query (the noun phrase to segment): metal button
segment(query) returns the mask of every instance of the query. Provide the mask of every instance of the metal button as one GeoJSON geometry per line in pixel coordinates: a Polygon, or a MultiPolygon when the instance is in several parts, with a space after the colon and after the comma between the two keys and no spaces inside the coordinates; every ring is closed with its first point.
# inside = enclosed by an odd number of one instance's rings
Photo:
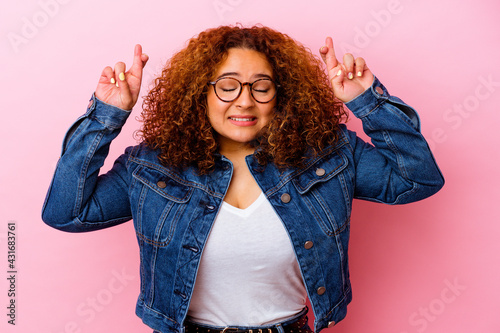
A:
{"type": "Polygon", "coordinates": [[[324,287],[319,287],[317,290],[317,294],[319,295],[323,295],[326,291],[326,288],[324,287]]]}
{"type": "Polygon", "coordinates": [[[334,327],[333,326],[337,323],[335,321],[330,321],[328,324],[328,328],[334,327]]]}
{"type": "Polygon", "coordinates": [[[379,95],[383,95],[384,93],[383,89],[379,86],[378,85],[375,89],[375,90],[379,95]]]}
{"type": "Polygon", "coordinates": [[[291,201],[291,197],[288,193],[284,193],[283,195],[282,193],[281,200],[284,203],[289,203],[291,201]]]}
{"type": "Polygon", "coordinates": [[[318,168],[316,171],[316,175],[320,177],[325,175],[326,171],[322,168],[318,168]]]}
{"type": "Polygon", "coordinates": [[[313,246],[313,242],[311,241],[306,241],[304,245],[304,248],[308,250],[312,248],[313,246]]]}
{"type": "Polygon", "coordinates": [[[157,184],[158,187],[162,189],[166,188],[167,185],[165,181],[158,181],[157,184]]]}

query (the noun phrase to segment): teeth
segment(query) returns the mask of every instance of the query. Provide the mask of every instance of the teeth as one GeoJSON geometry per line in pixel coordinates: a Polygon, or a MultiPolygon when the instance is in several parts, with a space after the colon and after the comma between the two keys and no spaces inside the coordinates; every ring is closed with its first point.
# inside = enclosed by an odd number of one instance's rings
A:
{"type": "Polygon", "coordinates": [[[255,118],[240,118],[230,117],[231,120],[238,121],[251,121],[255,118]]]}

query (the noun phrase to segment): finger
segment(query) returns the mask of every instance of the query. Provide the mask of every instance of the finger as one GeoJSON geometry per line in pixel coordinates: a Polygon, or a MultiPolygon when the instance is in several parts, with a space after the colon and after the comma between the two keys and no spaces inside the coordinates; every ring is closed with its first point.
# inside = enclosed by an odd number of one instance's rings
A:
{"type": "Polygon", "coordinates": [[[149,59],[149,56],[148,55],[143,53],[141,56],[142,64],[143,62],[143,66],[144,68],[146,64],[149,59]]]}
{"type": "Polygon", "coordinates": [[[335,93],[337,93],[342,90],[343,90],[343,81],[345,77],[346,72],[342,65],[339,65],[335,70],[334,68],[335,72],[333,75],[331,79],[332,86],[333,88],[335,93]]]}
{"type": "Polygon", "coordinates": [[[114,73],[113,69],[109,66],[108,66],[104,68],[101,74],[101,76],[99,80],[99,83],[107,84],[110,83],[115,84],[116,82],[114,77],[114,73]]]}
{"type": "Polygon", "coordinates": [[[115,64],[114,72],[115,76],[116,84],[118,87],[126,87],[127,85],[125,73],[126,66],[125,63],[121,62],[119,62],[115,64]]]}
{"type": "Polygon", "coordinates": [[[336,57],[332,39],[331,37],[327,37],[325,41],[325,45],[320,49],[320,53],[324,62],[325,62],[328,71],[338,66],[338,62],[336,57]]]}
{"type": "Polygon", "coordinates": [[[348,53],[346,53],[343,58],[343,63],[345,70],[347,74],[348,79],[353,79],[354,77],[354,58],[352,54],[348,53]]]}
{"type": "Polygon", "coordinates": [[[142,46],[138,43],[135,47],[134,52],[133,64],[130,70],[131,74],[135,76],[140,78],[142,74],[142,70],[146,64],[149,58],[146,54],[142,53],[142,46]]]}
{"type": "Polygon", "coordinates": [[[366,63],[364,59],[365,58],[357,57],[355,61],[355,69],[356,75],[357,77],[361,77],[366,69],[366,63]]]}

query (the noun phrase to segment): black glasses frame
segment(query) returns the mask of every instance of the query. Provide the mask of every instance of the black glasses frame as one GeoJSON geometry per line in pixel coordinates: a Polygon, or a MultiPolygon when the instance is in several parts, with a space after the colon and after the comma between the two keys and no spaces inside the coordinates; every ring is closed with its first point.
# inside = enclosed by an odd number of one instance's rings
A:
{"type": "Polygon", "coordinates": [[[268,78],[264,78],[258,79],[251,83],[250,82],[246,82],[242,83],[242,82],[235,78],[229,77],[221,77],[214,81],[209,82],[208,84],[212,85],[214,92],[219,99],[224,102],[232,102],[240,97],[241,94],[245,85],[249,86],[250,93],[253,99],[257,102],[261,104],[266,104],[272,101],[276,96],[280,87],[280,85],[268,78]],[[216,85],[218,81],[222,80],[223,79],[230,79],[234,80],[238,82],[240,86],[240,89],[238,94],[234,99],[228,100],[222,99],[217,93],[216,85]],[[275,93],[272,98],[268,101],[264,102],[257,100],[253,94],[253,90],[252,87],[256,82],[263,81],[263,80],[270,81],[274,84],[276,89],[275,93]]]}

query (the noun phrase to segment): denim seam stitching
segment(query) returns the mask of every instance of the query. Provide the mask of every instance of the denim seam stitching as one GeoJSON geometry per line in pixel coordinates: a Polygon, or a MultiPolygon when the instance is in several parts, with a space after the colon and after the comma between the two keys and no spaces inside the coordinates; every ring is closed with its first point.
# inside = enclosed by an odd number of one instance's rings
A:
{"type": "Polygon", "coordinates": [[[131,156],[130,159],[137,164],[147,166],[165,174],[167,176],[181,184],[188,187],[197,188],[211,195],[222,199],[225,195],[221,193],[215,192],[211,190],[205,186],[199,183],[188,181],[179,177],[168,169],[158,165],[159,164],[150,163],[141,159],[131,156]]]}
{"type": "Polygon", "coordinates": [[[168,317],[162,313],[157,311],[145,303],[144,304],[144,308],[145,306],[146,310],[153,312],[170,321],[176,324],[177,325],[179,325],[179,323],[173,319],[172,319],[168,317]]]}
{"type": "Polygon", "coordinates": [[[326,203],[323,199],[315,189],[314,188],[311,192],[320,206],[332,228],[332,232],[330,232],[330,236],[334,236],[337,233],[338,227],[337,223],[334,217],[331,213],[326,203]]]}
{"type": "Polygon", "coordinates": [[[179,198],[169,195],[168,194],[158,190],[153,186],[152,186],[150,181],[140,175],[139,173],[143,168],[144,167],[139,167],[132,172],[132,177],[134,177],[139,180],[145,185],[158,194],[167,199],[178,203],[185,203],[190,200],[189,199],[191,196],[193,192],[193,188],[189,186],[184,185],[182,186],[188,187],[188,190],[183,198],[179,198]]]}
{"type": "Polygon", "coordinates": [[[328,173],[320,178],[315,178],[310,180],[304,187],[299,184],[296,182],[294,182],[299,189],[299,191],[304,192],[309,188],[316,183],[320,182],[324,182],[328,181],[336,175],[347,166],[348,162],[345,158],[339,151],[335,151],[336,154],[342,158],[343,163],[328,173]]]}
{"type": "Polygon", "coordinates": [[[347,298],[347,294],[351,292],[351,287],[349,286],[342,294],[343,296],[331,309],[326,315],[319,319],[319,320],[323,320],[330,316],[332,312],[344,302],[347,298]]]}
{"type": "Polygon", "coordinates": [[[397,165],[400,173],[406,180],[410,180],[408,178],[408,174],[406,170],[406,168],[404,164],[404,159],[401,154],[399,150],[392,140],[388,131],[384,130],[383,133],[384,139],[387,145],[395,155],[396,157],[397,165]]]}
{"type": "MultiPolygon", "coordinates": [[[[360,119],[363,120],[363,118],[365,118],[375,111],[385,103],[386,103],[387,99],[387,98],[382,96],[377,98],[377,102],[369,111],[363,112],[363,114],[356,116],[360,119]]],[[[357,111],[356,113],[358,113],[357,111]]]]}
{"type": "Polygon", "coordinates": [[[73,213],[74,216],[78,216],[82,208],[83,202],[82,202],[84,194],[83,194],[85,186],[87,173],[92,160],[94,158],[96,150],[102,139],[104,135],[104,131],[99,131],[93,140],[85,157],[78,181],[77,190],[77,196],[73,213]]]}
{"type": "Polygon", "coordinates": [[[306,172],[309,168],[317,163],[321,159],[328,155],[338,151],[346,143],[342,141],[342,144],[329,147],[319,155],[312,159],[302,168],[293,172],[282,178],[279,183],[269,189],[265,194],[269,197],[277,192],[282,188],[289,182],[300,175],[306,172]]]}
{"type": "MultiPolygon", "coordinates": [[[[324,231],[328,236],[333,236],[335,232],[335,227],[334,230],[330,231],[328,227],[323,221],[320,217],[319,214],[313,204],[311,203],[309,197],[308,199],[306,195],[303,195],[303,199],[306,204],[313,215],[315,219],[320,225],[324,231]]],[[[312,190],[311,193],[315,198],[317,200],[315,193],[314,194],[312,190]]]]}
{"type": "Polygon", "coordinates": [[[140,232],[136,231],[137,236],[141,238],[142,240],[148,244],[159,247],[164,247],[168,245],[172,239],[173,232],[172,227],[175,231],[175,227],[177,226],[177,222],[180,220],[179,216],[183,214],[181,213],[185,210],[184,207],[179,207],[175,213],[175,214],[172,219],[173,223],[171,223],[170,228],[171,230],[168,237],[165,241],[158,241],[149,239],[147,236],[140,232]],[[181,211],[180,213],[178,212],[181,211]]]}
{"type": "Polygon", "coordinates": [[[345,176],[341,173],[339,173],[338,177],[341,185],[344,198],[346,206],[346,210],[348,214],[347,213],[347,217],[350,221],[351,209],[352,211],[351,203],[352,201],[348,190],[349,188],[346,183],[345,176]]]}

